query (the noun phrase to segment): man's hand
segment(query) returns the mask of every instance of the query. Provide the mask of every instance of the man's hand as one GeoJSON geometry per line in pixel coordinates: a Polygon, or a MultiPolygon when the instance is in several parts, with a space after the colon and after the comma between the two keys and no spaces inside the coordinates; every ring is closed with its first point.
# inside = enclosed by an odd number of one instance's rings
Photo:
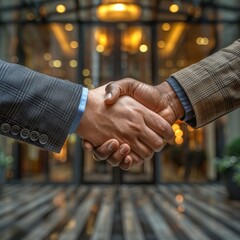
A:
{"type": "Polygon", "coordinates": [[[184,115],[184,110],[179,99],[176,94],[171,87],[167,82],[162,83],[156,86],[151,86],[130,78],[125,78],[125,79],[118,81],[110,83],[106,86],[106,91],[105,104],[112,104],[116,102],[119,98],[121,96],[125,95],[129,96],[133,98],[148,108],[157,113],[165,119],[172,125],[173,123],[184,115]]]}
{"type": "MultiPolygon", "coordinates": [[[[184,111],[182,106],[178,98],[173,90],[170,85],[166,82],[154,87],[137,81],[133,79],[127,78],[122,80],[111,83],[107,85],[106,89],[105,104],[113,104],[118,100],[120,96],[126,95],[130,96],[144,105],[148,108],[154,111],[163,117],[172,125],[176,120],[180,118],[184,115],[184,111]]],[[[129,158],[129,155],[120,153],[119,149],[115,150],[110,149],[106,147],[115,139],[110,140],[98,148],[94,149],[90,147],[89,143],[83,142],[87,144],[85,148],[87,150],[94,151],[95,155],[102,159],[108,159],[109,162],[119,163],[119,166],[123,168],[122,166],[125,158],[129,158]]],[[[141,163],[144,161],[139,157],[135,156],[135,162],[141,163]]],[[[124,164],[125,168],[129,169],[132,166],[129,164],[127,167],[124,164]]]]}
{"type": "MultiPolygon", "coordinates": [[[[139,156],[143,159],[148,159],[152,157],[154,151],[159,151],[162,147],[164,142],[162,136],[168,140],[172,139],[173,133],[170,124],[157,114],[151,111],[136,101],[132,98],[126,96],[122,97],[113,105],[106,105],[104,102],[105,86],[89,91],[88,99],[85,111],[78,129],[78,135],[89,142],[95,147],[98,147],[110,139],[116,139],[121,144],[127,143],[131,147],[131,151],[139,156]]],[[[135,159],[133,155],[131,159],[135,159]]]]}
{"type": "Polygon", "coordinates": [[[115,139],[110,139],[103,144],[99,147],[94,149],[91,143],[87,142],[88,141],[83,141],[83,148],[87,151],[93,152],[94,150],[94,159],[98,161],[105,160],[112,166],[119,166],[121,169],[126,170],[130,170],[133,165],[137,165],[141,166],[144,162],[144,160],[139,156],[136,153],[132,152],[129,145],[124,143],[120,146],[119,142],[115,139]]]}

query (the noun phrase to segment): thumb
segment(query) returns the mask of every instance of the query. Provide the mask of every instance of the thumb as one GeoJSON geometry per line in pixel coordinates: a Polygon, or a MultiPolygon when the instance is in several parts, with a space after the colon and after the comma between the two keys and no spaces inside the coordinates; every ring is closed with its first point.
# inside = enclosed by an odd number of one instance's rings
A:
{"type": "Polygon", "coordinates": [[[121,89],[119,85],[113,82],[112,82],[108,84],[105,89],[106,94],[105,97],[105,104],[110,104],[108,105],[114,104],[119,98],[121,94],[122,96],[121,91],[121,89]]]}
{"type": "Polygon", "coordinates": [[[133,97],[133,93],[135,88],[138,86],[139,82],[134,79],[130,78],[125,78],[125,79],[114,82],[109,83],[106,87],[105,89],[106,93],[105,98],[105,103],[108,104],[112,104],[116,102],[120,96],[127,95],[133,97]]]}
{"type": "Polygon", "coordinates": [[[83,147],[85,151],[93,151],[94,147],[91,143],[85,140],[83,140],[82,143],[82,147],[83,147]]]}

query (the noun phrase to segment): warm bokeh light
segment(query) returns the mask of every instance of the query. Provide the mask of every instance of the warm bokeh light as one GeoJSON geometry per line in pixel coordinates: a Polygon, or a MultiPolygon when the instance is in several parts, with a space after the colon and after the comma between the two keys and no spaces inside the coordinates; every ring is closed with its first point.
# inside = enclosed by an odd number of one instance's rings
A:
{"type": "Polygon", "coordinates": [[[53,157],[55,161],[61,162],[63,163],[67,161],[67,147],[66,143],[65,143],[62,148],[60,152],[61,153],[53,153],[53,157]]]}
{"type": "Polygon", "coordinates": [[[171,29],[171,25],[168,23],[164,23],[162,26],[162,30],[165,31],[169,31],[171,29]]]}
{"type": "Polygon", "coordinates": [[[175,132],[175,136],[178,137],[182,137],[183,135],[183,131],[179,129],[178,128],[175,132]]]}
{"type": "Polygon", "coordinates": [[[176,202],[181,203],[183,203],[184,199],[183,195],[179,194],[178,195],[177,194],[175,198],[176,202]]]}
{"type": "Polygon", "coordinates": [[[76,220],[75,219],[71,219],[68,223],[66,227],[67,230],[70,230],[75,229],[75,228],[77,224],[76,225],[76,220]]]}
{"type": "Polygon", "coordinates": [[[46,61],[50,61],[52,59],[52,55],[50,53],[46,53],[44,54],[44,58],[46,61]]]}
{"type": "Polygon", "coordinates": [[[177,48],[179,43],[183,37],[187,29],[187,24],[182,22],[177,22],[179,23],[174,23],[171,28],[171,30],[167,35],[166,39],[164,39],[166,44],[165,48],[164,46],[164,51],[161,53],[163,57],[168,57],[172,58],[172,56],[171,56],[177,48]]]}
{"type": "Polygon", "coordinates": [[[61,4],[60,4],[56,6],[56,11],[59,13],[63,13],[67,10],[66,9],[65,5],[61,4]]]}
{"type": "Polygon", "coordinates": [[[71,41],[70,43],[70,47],[74,49],[78,48],[79,45],[77,41],[71,41]]]}
{"type": "Polygon", "coordinates": [[[90,89],[90,90],[95,88],[96,87],[92,84],[90,84],[89,86],[88,84],[88,89],[90,89]]]}
{"type": "Polygon", "coordinates": [[[98,31],[98,38],[97,38],[99,45],[105,46],[105,48],[108,44],[108,36],[105,32],[99,33],[98,31]]]}
{"type": "Polygon", "coordinates": [[[205,46],[209,44],[209,39],[205,37],[198,37],[196,40],[197,45],[204,45],[205,46]]]}
{"type": "Polygon", "coordinates": [[[148,46],[145,44],[141,44],[139,48],[140,52],[147,52],[148,50],[148,46]]]}
{"type": "Polygon", "coordinates": [[[54,197],[52,201],[53,201],[54,206],[61,208],[65,207],[66,203],[66,194],[64,192],[60,192],[58,193],[54,196],[54,197]]]}
{"type": "MultiPolygon", "coordinates": [[[[129,27],[123,31],[122,39],[121,40],[122,46],[122,50],[129,53],[134,54],[138,52],[138,50],[141,51],[140,46],[142,41],[143,31],[141,27],[137,27],[135,26],[133,27],[129,27]]],[[[146,46],[145,48],[144,46],[142,50],[146,50],[146,46]]],[[[143,43],[142,45],[144,45],[143,43]]]]}
{"type": "Polygon", "coordinates": [[[176,123],[172,125],[172,128],[174,132],[179,129],[180,129],[180,126],[176,123]]]}
{"type": "Polygon", "coordinates": [[[187,127],[188,131],[193,132],[194,130],[191,126],[187,125],[187,127]]]}
{"type": "Polygon", "coordinates": [[[97,28],[94,33],[94,37],[96,42],[96,50],[101,53],[102,53],[106,56],[110,54],[112,49],[113,41],[113,39],[112,32],[108,30],[110,29],[99,27],[101,28],[97,28]]]}
{"type": "Polygon", "coordinates": [[[106,3],[105,5],[103,1],[103,4],[99,5],[97,9],[97,17],[102,21],[112,22],[115,21],[133,21],[138,20],[141,14],[141,9],[137,4],[125,3],[106,3]]]}
{"type": "Polygon", "coordinates": [[[59,60],[54,60],[53,62],[53,66],[57,68],[60,68],[62,66],[62,62],[59,60]]]}
{"type": "Polygon", "coordinates": [[[68,31],[72,31],[73,29],[73,25],[71,23],[67,23],[66,25],[65,23],[65,30],[68,31]]]}
{"type": "Polygon", "coordinates": [[[161,49],[165,47],[166,45],[165,41],[160,40],[160,42],[159,40],[157,44],[158,48],[160,48],[161,49]]]}
{"type": "Polygon", "coordinates": [[[175,143],[179,145],[181,145],[183,142],[184,141],[182,137],[180,136],[179,136],[175,138],[175,143]]]}
{"type": "Polygon", "coordinates": [[[173,13],[175,13],[179,11],[179,6],[176,4],[171,4],[169,8],[169,11],[173,13]]]}
{"type": "Polygon", "coordinates": [[[90,70],[88,69],[84,69],[82,70],[82,74],[85,78],[86,77],[90,76],[90,70]]]}
{"type": "Polygon", "coordinates": [[[72,59],[74,60],[70,60],[69,65],[70,67],[74,68],[78,66],[78,64],[77,60],[72,59]]]}
{"type": "Polygon", "coordinates": [[[70,134],[68,138],[68,142],[71,144],[75,144],[77,141],[77,136],[74,132],[73,134],[70,134]]]}
{"type": "Polygon", "coordinates": [[[185,212],[185,208],[181,205],[179,205],[177,209],[178,209],[179,213],[184,213],[185,212]]]}
{"type": "Polygon", "coordinates": [[[92,83],[92,79],[90,78],[85,78],[84,80],[84,84],[87,86],[91,85],[92,83]]]}
{"type": "Polygon", "coordinates": [[[100,53],[102,53],[104,50],[104,46],[99,44],[99,45],[96,46],[96,51],[100,53]]]}

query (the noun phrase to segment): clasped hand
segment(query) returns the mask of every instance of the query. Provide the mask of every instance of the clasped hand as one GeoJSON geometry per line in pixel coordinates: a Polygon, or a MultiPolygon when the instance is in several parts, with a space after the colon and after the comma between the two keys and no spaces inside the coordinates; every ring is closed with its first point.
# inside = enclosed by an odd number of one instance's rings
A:
{"type": "Polygon", "coordinates": [[[173,137],[173,133],[171,125],[178,117],[169,105],[168,100],[173,96],[168,96],[165,92],[152,86],[144,84],[132,79],[125,79],[89,91],[87,106],[78,129],[78,133],[82,139],[84,139],[83,145],[86,150],[93,151],[96,157],[100,160],[107,160],[113,166],[119,166],[123,169],[129,169],[134,164],[141,164],[152,157],[154,152],[160,151],[164,146],[166,141],[171,141],[173,137]]]}

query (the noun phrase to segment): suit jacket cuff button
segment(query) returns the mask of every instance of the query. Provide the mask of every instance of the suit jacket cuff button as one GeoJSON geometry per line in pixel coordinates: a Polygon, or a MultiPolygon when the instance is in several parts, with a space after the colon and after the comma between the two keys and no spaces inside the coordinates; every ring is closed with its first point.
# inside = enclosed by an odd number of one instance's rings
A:
{"type": "Polygon", "coordinates": [[[18,135],[21,129],[18,125],[13,125],[15,126],[12,126],[11,130],[11,134],[14,136],[18,135]]]}
{"type": "Polygon", "coordinates": [[[48,136],[44,134],[42,134],[39,139],[39,143],[42,145],[46,145],[48,141],[48,136]]]}
{"type": "Polygon", "coordinates": [[[30,131],[27,129],[22,129],[20,133],[20,137],[23,139],[28,139],[30,135],[30,131]]]}
{"type": "Polygon", "coordinates": [[[34,142],[38,140],[40,135],[37,131],[32,131],[30,134],[30,140],[34,142]]]}
{"type": "Polygon", "coordinates": [[[1,132],[4,133],[9,133],[11,128],[10,124],[6,123],[3,123],[1,126],[1,132]]]}

